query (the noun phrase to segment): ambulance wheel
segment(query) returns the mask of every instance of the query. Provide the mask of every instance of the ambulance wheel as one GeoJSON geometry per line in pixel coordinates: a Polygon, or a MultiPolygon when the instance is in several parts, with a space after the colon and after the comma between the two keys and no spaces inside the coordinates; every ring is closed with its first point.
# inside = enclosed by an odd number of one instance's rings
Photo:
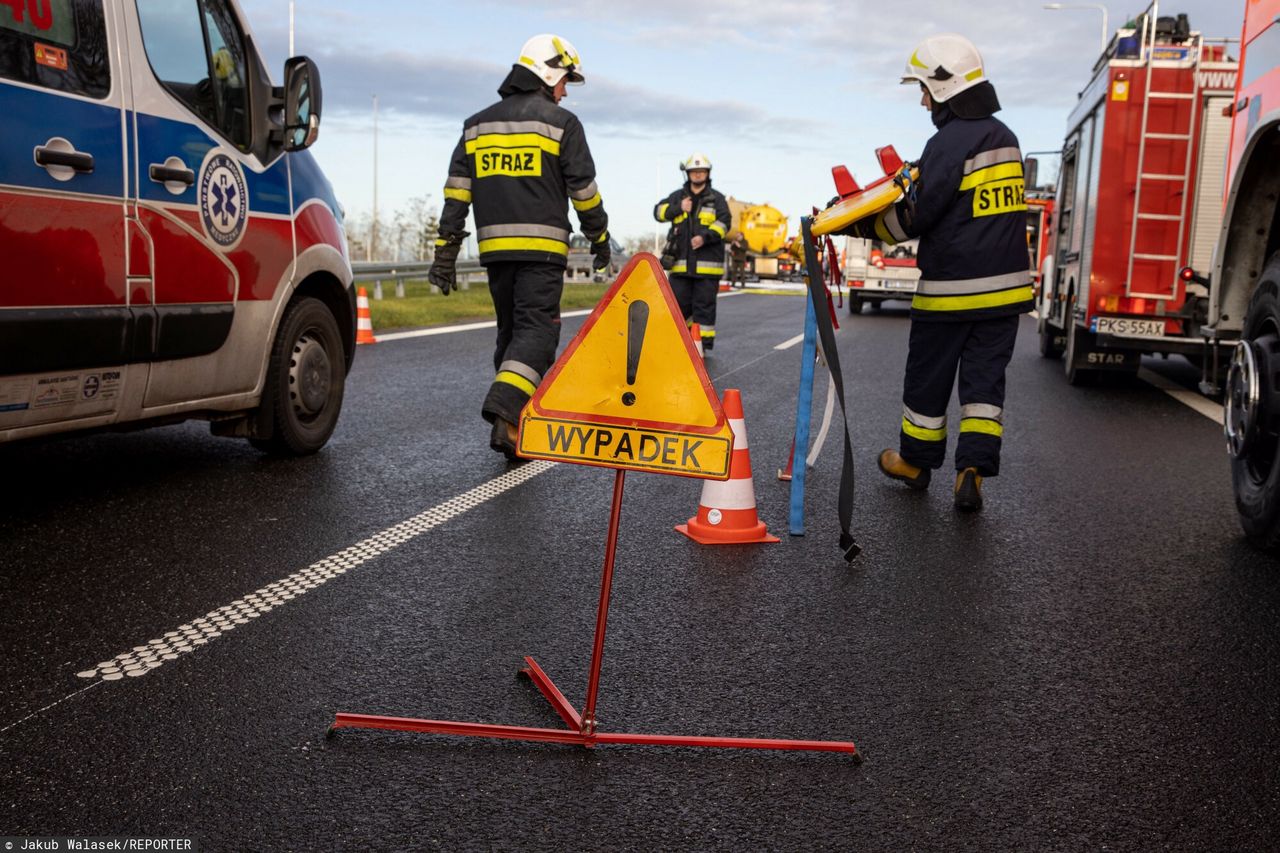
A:
{"type": "Polygon", "coordinates": [[[253,446],[275,455],[300,456],[316,452],[326,443],[335,428],[343,399],[345,379],[345,364],[342,340],[335,318],[324,302],[312,297],[301,297],[287,307],[272,348],[262,405],[268,414],[272,428],[270,437],[251,439],[253,446]]]}
{"type": "Polygon", "coordinates": [[[1239,518],[1248,540],[1263,551],[1280,553],[1280,383],[1280,299],[1280,254],[1268,263],[1251,298],[1244,324],[1242,338],[1233,355],[1227,377],[1224,404],[1225,426],[1231,458],[1232,483],[1239,518]]]}

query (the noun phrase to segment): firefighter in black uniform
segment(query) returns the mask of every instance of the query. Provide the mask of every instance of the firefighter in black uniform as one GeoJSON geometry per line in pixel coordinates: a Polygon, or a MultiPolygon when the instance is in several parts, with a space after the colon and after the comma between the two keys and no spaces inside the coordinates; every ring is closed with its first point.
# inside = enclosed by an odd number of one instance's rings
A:
{"type": "Polygon", "coordinates": [[[899,451],[883,450],[877,463],[884,474],[918,490],[928,487],[931,470],[943,466],[946,448],[946,412],[958,371],[960,412],[959,434],[954,459],[957,474],[954,495],[956,509],[974,512],[982,507],[981,481],[998,474],[1004,418],[1005,371],[1012,355],[1020,315],[1034,307],[1025,233],[1025,202],[1022,158],[1016,136],[992,114],[1001,108],[975,45],[959,35],[945,34],[928,38],[919,44],[908,61],[902,82],[919,84],[938,131],[927,143],[919,163],[919,180],[895,206],[854,226],[859,234],[892,243],[919,237],[918,262],[921,276],[913,302],[899,451]]]}
{"type": "Polygon", "coordinates": [[[537,35],[526,42],[514,67],[498,90],[502,100],[467,119],[451,161],[434,260],[428,279],[446,294],[456,287],[455,261],[466,233],[464,229],[469,207],[473,205],[480,260],[486,269],[497,318],[497,343],[494,356],[495,376],[482,405],[482,416],[493,425],[489,445],[514,461],[519,414],[554,361],[560,333],[560,306],[571,230],[567,210],[570,201],[575,209],[583,232],[590,242],[594,269],[606,268],[611,257],[606,215],[595,179],[595,167],[579,119],[558,105],[568,84],[584,83],[579,55],[568,41],[553,35],[537,35]]]}
{"type": "Polygon", "coordinates": [[[699,323],[704,351],[712,350],[716,339],[715,320],[719,283],[725,272],[725,255],[723,242],[731,221],[731,214],[725,197],[710,186],[711,163],[705,155],[697,152],[680,165],[687,178],[683,186],[655,205],[654,216],[658,221],[672,223],[676,233],[676,257],[670,272],[670,284],[687,324],[699,323]]]}

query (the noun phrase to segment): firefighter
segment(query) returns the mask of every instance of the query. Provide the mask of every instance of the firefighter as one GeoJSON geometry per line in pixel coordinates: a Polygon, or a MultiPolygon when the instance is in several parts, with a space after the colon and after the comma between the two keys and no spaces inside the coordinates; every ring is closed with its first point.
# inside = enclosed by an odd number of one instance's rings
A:
{"type": "Polygon", "coordinates": [[[960,422],[954,462],[957,473],[953,498],[958,511],[981,510],[983,479],[998,475],[1004,418],[1005,371],[1012,354],[1020,315],[1032,309],[1033,295],[1025,241],[1025,204],[1022,160],[1017,137],[992,115],[1001,108],[976,46],[960,35],[942,34],[924,39],[911,54],[902,78],[903,84],[918,84],[938,132],[927,142],[919,163],[919,181],[913,185],[906,181],[906,197],[880,214],[855,224],[856,233],[891,244],[917,237],[920,278],[912,306],[899,450],[884,449],[877,462],[882,473],[916,490],[928,487],[931,471],[943,465],[946,448],[946,410],[958,376],[960,422]]]}
{"type": "Polygon", "coordinates": [[[745,277],[747,257],[747,245],[744,237],[741,232],[736,232],[730,242],[728,254],[730,262],[730,286],[741,289],[745,287],[745,277]]]}
{"type": "Polygon", "coordinates": [[[672,222],[676,232],[676,250],[674,263],[670,270],[670,282],[687,324],[699,323],[704,352],[714,347],[716,306],[720,279],[725,275],[723,242],[731,221],[731,214],[725,197],[710,185],[711,162],[704,154],[695,153],[680,165],[687,178],[683,186],[655,205],[654,216],[659,222],[672,222]]]}
{"type": "Polygon", "coordinates": [[[450,163],[434,261],[427,277],[445,294],[456,288],[456,258],[468,232],[464,230],[469,208],[473,206],[480,260],[486,270],[497,319],[497,339],[494,357],[495,375],[482,405],[482,415],[492,426],[489,446],[514,461],[519,414],[553,363],[560,333],[560,303],[571,231],[566,208],[571,201],[593,256],[592,269],[606,269],[610,259],[608,222],[595,179],[595,168],[579,118],[558,105],[568,84],[584,83],[580,58],[570,41],[547,33],[528,39],[498,91],[501,100],[467,119],[450,163]]]}

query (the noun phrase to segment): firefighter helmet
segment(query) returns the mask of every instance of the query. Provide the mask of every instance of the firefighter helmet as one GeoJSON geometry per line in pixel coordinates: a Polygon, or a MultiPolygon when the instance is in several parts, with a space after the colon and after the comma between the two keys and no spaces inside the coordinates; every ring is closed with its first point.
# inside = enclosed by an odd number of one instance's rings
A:
{"type": "Polygon", "coordinates": [[[982,58],[976,47],[965,37],[952,33],[945,33],[927,37],[917,45],[907,62],[901,83],[920,83],[926,87],[933,101],[940,103],[986,80],[982,58]]]}
{"type": "Polygon", "coordinates": [[[563,78],[567,76],[569,84],[581,84],[585,81],[581,69],[581,60],[576,50],[568,40],[552,34],[540,34],[532,37],[522,47],[519,58],[519,63],[527,67],[547,85],[553,87],[563,78]]]}
{"type": "Polygon", "coordinates": [[[710,172],[712,167],[709,159],[700,151],[689,156],[680,166],[682,172],[686,173],[692,170],[702,169],[710,172]]]}

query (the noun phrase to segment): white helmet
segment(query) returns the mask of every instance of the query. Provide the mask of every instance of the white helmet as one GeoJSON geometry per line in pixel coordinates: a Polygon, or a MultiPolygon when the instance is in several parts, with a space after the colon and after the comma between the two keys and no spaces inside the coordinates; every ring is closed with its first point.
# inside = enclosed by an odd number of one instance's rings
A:
{"type": "Polygon", "coordinates": [[[926,86],[933,101],[940,103],[986,80],[982,58],[974,44],[964,37],[953,33],[945,33],[928,37],[917,45],[907,63],[901,82],[905,84],[918,82],[926,86]]]}
{"type": "Polygon", "coordinates": [[[709,159],[700,151],[689,156],[680,166],[681,170],[686,173],[692,170],[701,169],[706,169],[709,173],[712,167],[709,159]]]}
{"type": "Polygon", "coordinates": [[[552,34],[540,34],[532,37],[522,47],[518,62],[530,68],[545,84],[553,87],[567,75],[569,84],[581,84],[585,81],[581,69],[581,60],[576,50],[568,40],[552,34]]]}

